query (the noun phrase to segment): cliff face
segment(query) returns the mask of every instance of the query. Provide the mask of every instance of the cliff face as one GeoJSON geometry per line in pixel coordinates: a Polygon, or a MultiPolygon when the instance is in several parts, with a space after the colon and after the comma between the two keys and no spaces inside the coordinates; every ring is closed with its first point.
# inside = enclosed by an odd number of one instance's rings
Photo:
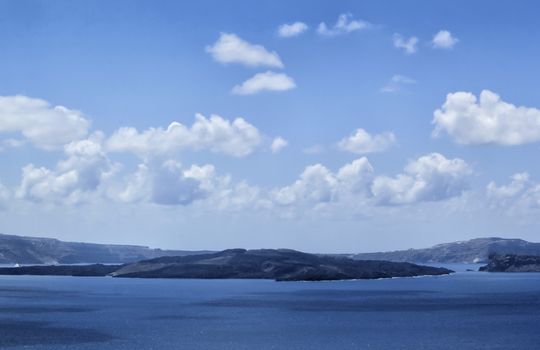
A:
{"type": "Polygon", "coordinates": [[[216,253],[179,257],[165,257],[129,264],[112,273],[116,277],[173,278],[240,278],[290,280],[307,280],[311,281],[322,280],[363,279],[398,277],[407,277],[421,275],[439,275],[453,272],[446,269],[411,264],[381,261],[358,261],[346,258],[313,255],[292,250],[278,250],[266,249],[256,250],[232,249],[216,253]]]}
{"type": "Polygon", "coordinates": [[[28,237],[0,234],[0,264],[58,264],[95,263],[126,263],[163,256],[173,256],[204,253],[200,252],[181,251],[154,249],[142,246],[128,245],[118,245],[98,244],[71,242],[64,242],[56,239],[28,237]]]}
{"type": "Polygon", "coordinates": [[[540,256],[528,256],[506,255],[497,255],[495,254],[490,256],[489,263],[485,266],[480,267],[480,271],[493,272],[540,272],[540,256]]]}
{"type": "Polygon", "coordinates": [[[533,243],[518,239],[486,238],[480,238],[467,241],[456,242],[436,245],[430,248],[422,249],[413,249],[387,252],[367,253],[356,254],[350,257],[356,259],[373,260],[404,261],[422,263],[472,263],[487,262],[488,258],[491,254],[532,255],[540,255],[540,243],[533,243]]]}

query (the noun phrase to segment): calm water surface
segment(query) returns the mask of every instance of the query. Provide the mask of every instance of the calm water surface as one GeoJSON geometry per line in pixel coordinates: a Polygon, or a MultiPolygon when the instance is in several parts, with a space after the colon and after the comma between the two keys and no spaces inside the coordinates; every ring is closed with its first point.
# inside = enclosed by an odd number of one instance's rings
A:
{"type": "Polygon", "coordinates": [[[472,272],[459,272],[450,276],[361,281],[327,282],[283,282],[243,280],[169,280],[20,276],[0,276],[0,348],[43,349],[250,349],[398,349],[409,350],[432,349],[525,349],[529,350],[540,349],[540,274],[495,274],[472,272]]]}

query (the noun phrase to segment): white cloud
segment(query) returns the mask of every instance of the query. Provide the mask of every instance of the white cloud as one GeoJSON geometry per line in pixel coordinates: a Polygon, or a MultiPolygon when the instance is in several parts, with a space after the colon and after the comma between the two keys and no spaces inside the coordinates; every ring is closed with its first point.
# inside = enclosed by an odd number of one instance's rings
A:
{"type": "Polygon", "coordinates": [[[435,34],[432,41],[432,44],[434,48],[448,49],[452,49],[454,45],[458,43],[458,39],[452,36],[452,35],[449,31],[445,30],[441,30],[435,34]]]}
{"type": "Polygon", "coordinates": [[[281,137],[277,137],[272,141],[271,148],[272,153],[277,153],[279,152],[288,145],[288,141],[284,139],[281,137]]]}
{"type": "Polygon", "coordinates": [[[294,37],[299,35],[307,31],[309,27],[304,23],[299,21],[289,24],[283,24],[279,26],[278,31],[278,35],[281,37],[294,37]]]}
{"type": "Polygon", "coordinates": [[[372,135],[367,132],[364,129],[360,128],[349,136],[343,139],[338,143],[338,147],[342,150],[358,154],[362,154],[385,151],[395,143],[395,136],[392,132],[388,132],[380,134],[372,135]]]}
{"type": "Polygon", "coordinates": [[[434,112],[433,124],[436,124],[432,135],[437,136],[443,131],[453,138],[455,142],[462,144],[484,144],[493,143],[505,145],[516,145],[540,141],[540,109],[518,106],[502,101],[498,95],[488,90],[482,90],[479,100],[472,93],[466,92],[449,93],[442,107],[434,112]]]}
{"type": "Polygon", "coordinates": [[[136,172],[130,175],[122,182],[122,186],[109,190],[109,197],[125,202],[147,202],[169,206],[184,206],[189,205],[198,200],[202,200],[208,196],[211,190],[206,183],[210,179],[214,176],[214,167],[211,165],[198,166],[193,164],[191,168],[185,169],[179,162],[172,160],[167,160],[158,165],[154,164],[139,164],[136,172]]]}
{"type": "Polygon", "coordinates": [[[517,173],[512,175],[510,184],[501,186],[497,186],[495,182],[491,182],[487,185],[486,192],[488,198],[498,200],[496,201],[503,200],[506,198],[514,197],[519,194],[523,192],[530,182],[528,173],[517,173]]]}
{"type": "Polygon", "coordinates": [[[330,28],[323,22],[320,23],[317,29],[317,32],[322,35],[329,36],[333,36],[335,35],[349,33],[354,31],[366,29],[372,25],[370,23],[362,20],[354,20],[352,14],[341,14],[338,19],[334,26],[330,28]]]}
{"type": "Polygon", "coordinates": [[[209,150],[215,153],[221,153],[238,157],[245,156],[253,152],[260,143],[262,138],[257,128],[240,118],[236,118],[232,122],[216,115],[207,118],[197,113],[195,123],[189,128],[178,122],[171,123],[167,129],[159,128],[151,128],[139,133],[135,128],[129,127],[120,128],[107,140],[107,149],[112,152],[131,152],[143,158],[158,155],[169,155],[184,150],[209,150]]]}
{"type": "Polygon", "coordinates": [[[421,157],[407,165],[403,174],[400,174],[395,177],[379,176],[374,179],[371,189],[376,203],[380,205],[397,205],[410,204],[425,201],[439,201],[460,195],[467,187],[466,179],[472,172],[467,163],[463,160],[458,158],[452,159],[448,159],[438,153],[433,153],[421,157]]]}
{"type": "Polygon", "coordinates": [[[540,183],[532,181],[527,172],[512,174],[510,183],[506,185],[497,186],[494,181],[490,182],[486,188],[486,197],[492,209],[500,209],[504,215],[508,215],[517,221],[524,216],[531,215],[535,222],[538,216],[538,210],[540,210],[540,183]]]}
{"type": "Polygon", "coordinates": [[[114,173],[115,167],[106,156],[101,145],[102,135],[97,134],[86,140],[72,142],[64,147],[67,159],[58,162],[56,169],[52,170],[44,167],[36,167],[32,164],[25,166],[23,170],[21,183],[16,193],[16,197],[20,199],[26,199],[38,202],[53,202],[73,204],[83,202],[89,199],[105,179],[114,173]]]}
{"type": "Polygon", "coordinates": [[[288,205],[304,200],[317,203],[318,202],[328,202],[332,200],[333,190],[336,185],[336,181],[335,177],[327,168],[320,164],[317,164],[306,167],[299,179],[294,184],[274,190],[272,198],[280,205],[288,205]]]}
{"type": "Polygon", "coordinates": [[[219,39],[212,45],[206,47],[206,51],[211,54],[216,61],[223,63],[237,63],[253,67],[266,66],[270,67],[283,68],[284,66],[279,56],[276,52],[266,50],[263,46],[252,44],[243,40],[234,34],[225,33],[221,33],[219,39]]]}
{"type": "Polygon", "coordinates": [[[0,96],[0,133],[20,133],[36,146],[47,150],[58,148],[69,142],[80,139],[86,136],[91,123],[81,112],[61,106],[51,106],[47,101],[19,95],[20,96],[0,96]]]}
{"type": "Polygon", "coordinates": [[[250,185],[243,181],[235,185],[229,185],[227,181],[223,183],[221,190],[214,192],[212,197],[209,200],[213,202],[213,206],[219,210],[231,212],[243,212],[248,209],[269,209],[273,206],[269,200],[265,198],[265,194],[258,187],[250,185]]]}
{"type": "Polygon", "coordinates": [[[394,47],[399,48],[397,49],[402,49],[408,54],[412,54],[416,52],[417,50],[418,38],[414,36],[411,36],[411,37],[407,39],[402,37],[401,35],[396,33],[393,37],[393,41],[394,47]]]}
{"type": "Polygon", "coordinates": [[[200,182],[202,188],[207,194],[205,200],[199,203],[205,210],[233,212],[242,212],[249,209],[270,209],[271,203],[266,197],[266,193],[256,186],[251,186],[245,180],[234,184],[230,175],[221,176],[216,173],[213,165],[206,165],[202,167],[194,165],[191,168],[184,172],[185,176],[193,178],[200,182]]]}
{"type": "Polygon", "coordinates": [[[296,88],[294,80],[285,74],[281,73],[277,73],[270,71],[263,73],[258,73],[241,84],[234,86],[231,92],[238,95],[250,95],[265,91],[284,91],[296,88]]]}
{"type": "Polygon", "coordinates": [[[133,202],[141,202],[149,200],[151,192],[150,171],[148,164],[139,164],[136,171],[122,180],[120,187],[108,189],[108,197],[119,201],[128,203],[133,202]]]}
{"type": "Polygon", "coordinates": [[[385,92],[390,93],[400,91],[403,85],[407,85],[414,84],[417,82],[413,79],[402,75],[394,75],[387,83],[386,85],[381,88],[381,92],[385,92]]]}
{"type": "Polygon", "coordinates": [[[353,195],[362,194],[366,195],[369,190],[369,186],[373,178],[374,169],[366,157],[362,157],[342,166],[338,171],[336,177],[339,183],[340,187],[338,190],[340,196],[347,195],[353,195]]]}
{"type": "MultiPolygon", "coordinates": [[[[154,173],[152,177],[150,198],[153,203],[165,205],[187,205],[199,199],[203,199],[207,195],[207,191],[201,188],[201,179],[189,175],[189,171],[184,171],[179,163],[174,161],[167,161],[154,173]]],[[[214,170],[213,166],[206,166],[206,168],[198,169],[200,173],[212,173],[213,175],[214,170]]]]}
{"type": "Polygon", "coordinates": [[[324,166],[320,164],[311,165],[305,168],[298,180],[288,186],[274,189],[270,194],[273,201],[277,204],[283,206],[289,206],[295,204],[316,205],[320,203],[328,203],[339,200],[343,196],[350,196],[367,191],[369,182],[371,181],[373,169],[367,158],[362,157],[344,166],[334,173],[324,166]]]}
{"type": "Polygon", "coordinates": [[[151,203],[168,206],[180,206],[197,205],[200,210],[211,211],[237,211],[245,209],[257,209],[268,205],[260,189],[249,185],[244,181],[234,184],[229,176],[218,176],[213,165],[207,164],[202,166],[192,165],[188,168],[184,168],[178,161],[168,160],[158,165],[140,164],[136,172],[127,177],[123,182],[123,187],[118,188],[114,191],[110,191],[109,196],[124,202],[134,202],[151,203]]]}

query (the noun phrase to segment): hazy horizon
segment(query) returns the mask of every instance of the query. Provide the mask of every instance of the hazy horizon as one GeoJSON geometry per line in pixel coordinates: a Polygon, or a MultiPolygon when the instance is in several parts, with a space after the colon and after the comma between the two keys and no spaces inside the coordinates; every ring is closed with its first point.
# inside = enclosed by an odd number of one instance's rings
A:
{"type": "MultiPolygon", "coordinates": [[[[309,250],[302,250],[302,248],[286,247],[270,247],[272,248],[261,246],[233,246],[225,248],[221,247],[214,249],[210,247],[202,247],[189,249],[193,251],[219,251],[227,249],[292,249],[302,251],[309,253],[319,253],[323,254],[328,253],[334,253],[338,254],[341,253],[345,254],[349,253],[353,254],[360,253],[374,253],[380,251],[368,250],[356,250],[332,252],[309,250]]],[[[95,242],[97,241],[87,241],[79,240],[71,241],[61,240],[65,242],[78,243],[98,244],[121,245],[125,245],[144,246],[152,249],[173,250],[187,250],[181,247],[157,246],[150,246],[141,244],[119,243],[111,241],[95,242]]],[[[463,242],[461,241],[455,241],[451,242],[440,242],[436,244],[427,246],[414,246],[398,249],[394,249],[397,250],[418,249],[431,248],[439,244],[463,242]]],[[[59,239],[52,236],[48,237],[36,235],[36,236],[19,235],[10,233],[0,232],[0,234],[11,236],[38,238],[59,239]]],[[[522,239],[518,237],[489,237],[477,237],[471,239],[486,239],[490,238],[513,239],[522,239]]],[[[392,251],[391,249],[383,249],[379,252],[385,252],[392,251]]],[[[530,243],[536,243],[535,241],[530,243]]]]}
{"type": "Polygon", "coordinates": [[[143,245],[162,249],[217,250],[232,248],[290,248],[310,252],[367,252],[418,248],[481,237],[521,238],[533,242],[540,241],[540,162],[533,162],[540,149],[540,97],[537,86],[540,29],[534,2],[484,1],[441,2],[340,1],[255,2],[97,1],[0,1],[0,51],[0,232],[25,236],[51,237],[67,241],[143,245]]]}

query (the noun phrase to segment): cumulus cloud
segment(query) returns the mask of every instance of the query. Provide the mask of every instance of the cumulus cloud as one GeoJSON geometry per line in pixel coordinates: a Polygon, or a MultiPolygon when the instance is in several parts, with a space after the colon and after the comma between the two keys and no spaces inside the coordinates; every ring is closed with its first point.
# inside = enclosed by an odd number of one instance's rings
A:
{"type": "Polygon", "coordinates": [[[413,79],[402,75],[394,75],[387,83],[386,85],[381,88],[381,92],[389,93],[396,92],[400,91],[403,86],[406,85],[414,84],[417,82],[413,79]]]}
{"type": "Polygon", "coordinates": [[[132,203],[149,200],[151,193],[150,170],[148,164],[139,164],[136,171],[134,173],[130,174],[124,178],[119,186],[108,189],[107,193],[108,197],[121,202],[132,203]]]}
{"type": "Polygon", "coordinates": [[[210,192],[210,188],[206,185],[207,180],[214,176],[214,168],[211,164],[202,166],[194,165],[190,168],[185,169],[179,162],[172,160],[168,160],[158,164],[154,163],[150,164],[139,164],[136,171],[125,178],[122,182],[123,187],[113,189],[109,191],[109,197],[125,202],[147,202],[169,206],[184,206],[189,205],[198,200],[202,200],[208,196],[210,192]]]}
{"type": "Polygon", "coordinates": [[[263,73],[259,73],[250,78],[239,85],[234,86],[231,92],[238,95],[250,95],[265,91],[284,91],[294,89],[296,85],[293,79],[285,74],[281,73],[277,73],[270,71],[263,73]]]}
{"type": "Polygon", "coordinates": [[[416,52],[417,50],[418,38],[414,36],[412,36],[407,39],[405,38],[401,35],[396,33],[393,37],[393,41],[394,47],[398,48],[399,49],[403,49],[406,54],[412,54],[416,52]]]}
{"type": "Polygon", "coordinates": [[[20,133],[33,144],[38,147],[49,150],[59,148],[72,141],[84,138],[87,134],[90,126],[90,122],[81,112],[61,106],[52,106],[45,100],[27,97],[19,95],[20,96],[0,96],[0,133],[20,133]]]}
{"type": "Polygon", "coordinates": [[[109,196],[124,202],[133,202],[150,203],[167,206],[178,206],[199,205],[203,210],[218,211],[236,211],[248,208],[255,209],[268,205],[260,189],[249,185],[244,181],[233,183],[231,177],[218,175],[214,166],[210,164],[202,165],[192,165],[188,168],[184,168],[178,161],[168,160],[159,164],[140,164],[136,172],[128,176],[123,182],[123,187],[115,189],[109,196]]]}
{"type": "Polygon", "coordinates": [[[208,150],[215,153],[220,153],[238,157],[245,156],[253,152],[261,142],[262,138],[257,128],[247,122],[242,118],[236,118],[232,122],[214,114],[209,119],[198,113],[195,121],[190,128],[178,122],[171,123],[167,129],[159,128],[150,128],[141,132],[131,127],[120,128],[106,141],[107,149],[112,152],[131,152],[143,158],[159,155],[169,155],[184,150],[208,150]]]}
{"type": "Polygon", "coordinates": [[[221,33],[219,39],[212,45],[206,47],[206,52],[210,53],[215,60],[222,63],[237,63],[252,67],[258,67],[263,66],[279,68],[283,68],[284,66],[278,54],[273,51],[269,51],[261,45],[252,44],[243,40],[235,34],[221,33]]]}
{"type": "Polygon", "coordinates": [[[328,203],[337,200],[343,196],[348,196],[365,192],[372,177],[373,169],[367,158],[363,157],[343,166],[335,173],[319,163],[306,167],[298,179],[293,184],[279,188],[274,189],[271,193],[272,200],[277,204],[283,206],[287,206],[295,204],[302,204],[315,205],[321,203],[328,203]]]}
{"type": "Polygon", "coordinates": [[[439,201],[460,195],[467,187],[466,179],[472,172],[468,164],[463,160],[458,158],[452,159],[448,159],[438,153],[432,153],[409,163],[405,168],[404,173],[400,174],[395,177],[379,176],[375,178],[371,187],[372,193],[377,204],[382,205],[397,205],[410,204],[425,201],[439,201]]]}
{"type": "Polygon", "coordinates": [[[385,133],[372,135],[360,127],[354,133],[338,142],[338,146],[341,150],[351,152],[351,153],[362,154],[385,151],[395,143],[395,135],[391,132],[387,132],[385,133]]]}
{"type": "MultiPolygon", "coordinates": [[[[204,198],[208,193],[201,187],[201,179],[189,175],[189,171],[184,171],[179,163],[174,161],[166,161],[152,177],[151,190],[151,201],[158,204],[167,205],[186,205],[190,204],[196,200],[204,198]]],[[[203,172],[209,172],[213,174],[214,170],[213,166],[207,166],[207,169],[199,169],[203,172]]]]}
{"type": "Polygon", "coordinates": [[[490,182],[487,186],[486,191],[488,198],[493,199],[499,200],[507,198],[514,197],[522,193],[526,187],[530,184],[530,177],[528,173],[524,172],[525,173],[517,173],[511,176],[511,182],[507,185],[497,186],[494,181],[490,182]]]}
{"type": "Polygon", "coordinates": [[[315,202],[327,202],[331,201],[334,187],[336,186],[336,180],[334,175],[327,168],[320,164],[316,164],[307,167],[300,176],[300,179],[293,184],[282,188],[276,189],[273,194],[274,200],[279,204],[284,205],[288,205],[301,200],[305,200],[315,202]]]}
{"type": "Polygon", "coordinates": [[[325,36],[332,36],[349,33],[355,31],[366,29],[372,25],[370,23],[362,20],[354,20],[352,14],[341,14],[333,27],[329,27],[323,22],[320,23],[317,29],[318,33],[325,36]]]}
{"type": "Polygon", "coordinates": [[[271,148],[272,153],[277,153],[279,152],[288,145],[288,141],[281,137],[277,137],[272,141],[271,148]]]}
{"type": "Polygon", "coordinates": [[[486,186],[486,197],[491,208],[498,209],[502,209],[504,214],[517,218],[523,215],[532,214],[536,220],[540,204],[540,183],[532,181],[528,173],[524,172],[512,175],[508,184],[499,186],[493,181],[486,186]]]}
{"type": "Polygon", "coordinates": [[[32,164],[25,166],[22,170],[22,178],[21,183],[16,192],[16,197],[20,199],[26,199],[38,202],[54,202],[75,204],[85,201],[96,191],[103,181],[115,171],[115,167],[106,156],[101,145],[102,135],[98,134],[86,140],[75,141],[65,146],[64,150],[67,158],[59,162],[55,170],[51,170],[45,167],[37,167],[32,164]]]}
{"type": "Polygon", "coordinates": [[[308,30],[308,25],[303,22],[298,21],[290,24],[283,24],[279,26],[278,31],[278,36],[286,38],[298,36],[308,30]]]}
{"type": "Polygon", "coordinates": [[[434,48],[447,49],[451,49],[453,48],[455,44],[457,44],[459,40],[453,36],[452,35],[449,31],[445,30],[441,30],[435,34],[432,41],[432,45],[434,48]]]}
{"type": "Polygon", "coordinates": [[[436,125],[432,135],[436,136],[444,131],[456,142],[462,144],[485,144],[492,143],[506,145],[516,145],[540,141],[540,109],[513,105],[503,101],[498,95],[488,90],[482,90],[479,100],[472,93],[466,92],[449,93],[443,106],[434,112],[433,124],[436,125]]]}

